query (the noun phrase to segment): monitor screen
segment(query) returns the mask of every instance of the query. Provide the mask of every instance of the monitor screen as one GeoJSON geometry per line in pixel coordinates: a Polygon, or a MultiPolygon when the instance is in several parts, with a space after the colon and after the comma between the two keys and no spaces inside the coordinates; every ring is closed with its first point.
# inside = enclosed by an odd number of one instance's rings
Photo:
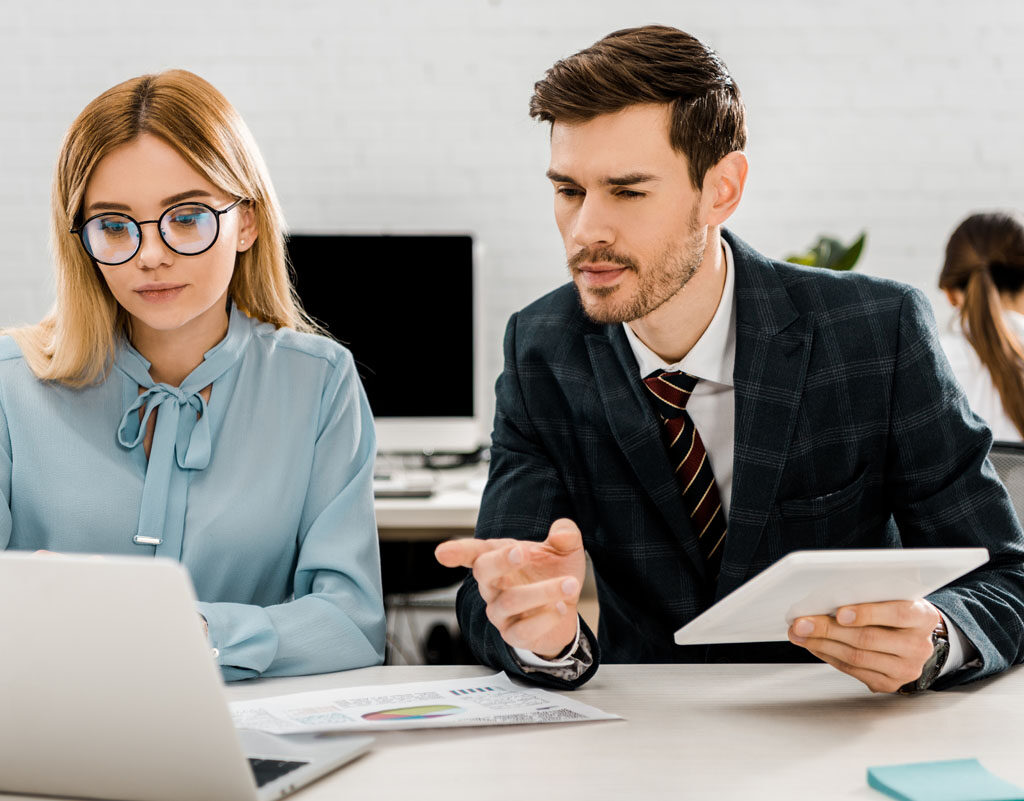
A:
{"type": "Polygon", "coordinates": [[[307,312],[353,353],[377,426],[380,451],[467,451],[479,446],[480,430],[476,418],[474,339],[475,330],[473,241],[470,235],[328,234],[292,234],[288,241],[289,258],[294,270],[297,290],[307,312]],[[472,444],[458,430],[470,423],[473,427],[472,444]]]}

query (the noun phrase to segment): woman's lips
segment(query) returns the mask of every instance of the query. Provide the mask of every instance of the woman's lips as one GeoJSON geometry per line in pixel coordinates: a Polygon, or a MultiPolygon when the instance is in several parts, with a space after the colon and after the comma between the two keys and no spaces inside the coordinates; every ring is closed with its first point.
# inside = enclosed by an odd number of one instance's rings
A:
{"type": "Polygon", "coordinates": [[[169,285],[165,286],[155,285],[137,288],[135,291],[140,297],[148,302],[153,302],[157,303],[170,301],[178,297],[185,288],[185,285],[169,285]]]}

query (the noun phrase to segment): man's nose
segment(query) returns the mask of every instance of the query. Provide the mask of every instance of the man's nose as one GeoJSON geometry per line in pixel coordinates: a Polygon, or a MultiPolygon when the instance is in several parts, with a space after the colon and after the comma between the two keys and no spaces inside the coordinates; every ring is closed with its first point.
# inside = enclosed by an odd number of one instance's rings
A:
{"type": "Polygon", "coordinates": [[[596,245],[611,244],[615,238],[611,215],[607,202],[602,198],[589,194],[581,203],[572,225],[571,235],[575,243],[583,247],[588,247],[596,245]]]}

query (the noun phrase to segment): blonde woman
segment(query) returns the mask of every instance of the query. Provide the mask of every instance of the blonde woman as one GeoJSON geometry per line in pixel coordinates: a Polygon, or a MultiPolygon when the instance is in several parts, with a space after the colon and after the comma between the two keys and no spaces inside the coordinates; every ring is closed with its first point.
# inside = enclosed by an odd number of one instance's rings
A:
{"type": "Polygon", "coordinates": [[[52,230],[57,276],[57,303],[44,321],[0,338],[0,549],[163,556],[179,560],[189,568],[200,601],[198,610],[226,679],[334,671],[382,662],[384,623],[372,491],[375,444],[371,415],[348,350],[316,332],[295,298],[285,261],[280,211],[263,161],[243,121],[219,91],[194,74],[177,70],[131,79],[103,93],[86,107],[66,133],[57,164],[52,195],[52,230]]]}
{"type": "Polygon", "coordinates": [[[951,330],[941,340],[954,372],[964,389],[972,409],[988,423],[996,440],[1024,440],[1024,274],[1024,221],[1019,214],[1008,212],[989,212],[970,215],[958,226],[949,239],[939,285],[959,312],[951,330]]]}

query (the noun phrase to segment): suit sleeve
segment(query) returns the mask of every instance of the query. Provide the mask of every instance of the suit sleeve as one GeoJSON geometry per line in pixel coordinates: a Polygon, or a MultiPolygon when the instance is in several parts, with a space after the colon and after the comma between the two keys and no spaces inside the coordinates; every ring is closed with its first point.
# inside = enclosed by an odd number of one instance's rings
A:
{"type": "MultiPolygon", "coordinates": [[[[559,517],[574,517],[563,483],[544,448],[536,421],[532,420],[523,392],[517,346],[517,315],[513,315],[507,327],[504,343],[504,369],[496,384],[496,407],[489,477],[482,499],[475,536],[482,539],[506,537],[537,541],[545,540],[551,523],[559,517]]],[[[470,574],[460,589],[457,600],[457,612],[462,632],[475,656],[483,663],[529,681],[558,689],[572,689],[585,683],[596,672],[600,657],[596,637],[581,618],[581,635],[588,638],[594,662],[579,678],[568,680],[543,672],[525,672],[516,660],[511,649],[486,617],[485,604],[480,596],[476,582],[470,574]]]]}
{"type": "Polygon", "coordinates": [[[904,547],[986,547],[990,553],[990,562],[927,598],[953,621],[977,648],[981,659],[940,679],[935,688],[967,682],[990,675],[1024,659],[1024,536],[1008,496],[987,457],[992,439],[989,429],[971,410],[937,341],[930,305],[918,290],[908,290],[900,310],[898,346],[894,368],[886,486],[904,547]]]}

